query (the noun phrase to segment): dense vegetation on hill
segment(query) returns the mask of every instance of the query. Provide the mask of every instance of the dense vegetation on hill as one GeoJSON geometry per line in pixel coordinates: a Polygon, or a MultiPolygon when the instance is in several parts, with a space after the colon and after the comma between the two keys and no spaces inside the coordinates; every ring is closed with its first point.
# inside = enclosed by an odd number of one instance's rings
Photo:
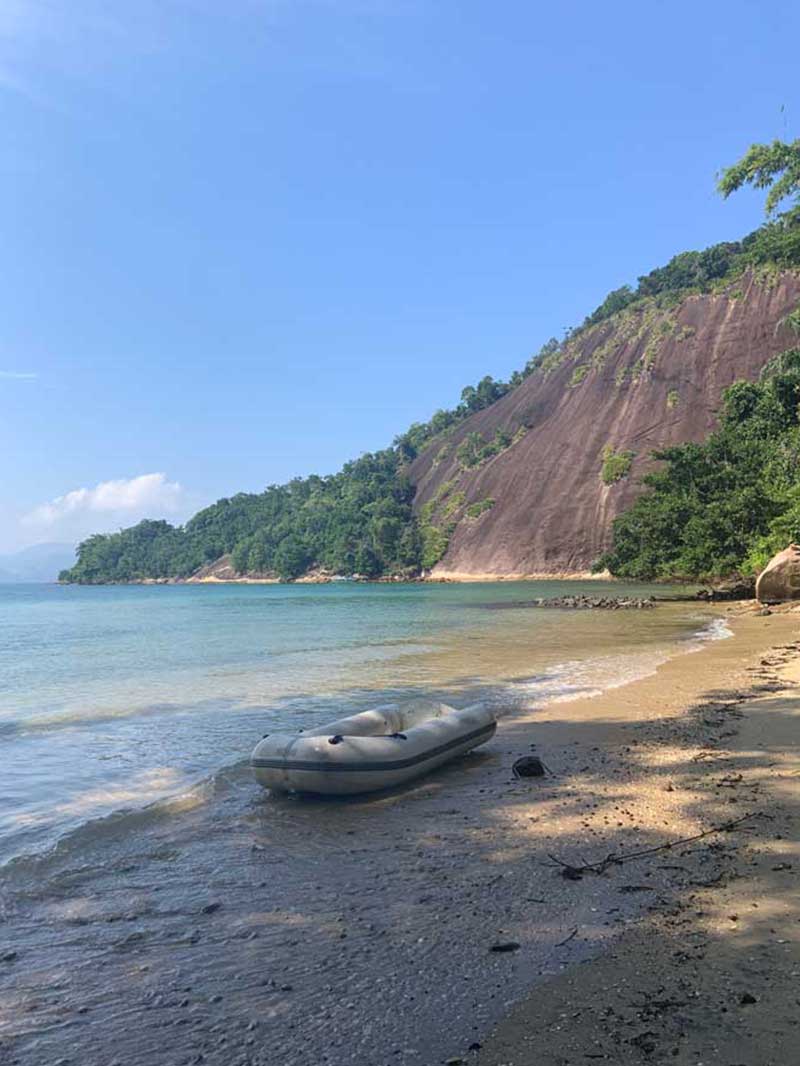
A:
{"type": "Polygon", "coordinates": [[[693,578],[755,572],[777,551],[800,539],[800,349],[792,349],[768,362],[758,382],[738,382],[726,391],[720,426],[703,444],[688,443],[656,452],[654,457],[665,462],[665,468],[644,477],[648,490],[613,524],[613,549],[598,562],[598,569],[608,568],[616,575],[634,578],[693,578]]]}
{"type": "Polygon", "coordinates": [[[766,265],[791,266],[800,262],[800,225],[778,221],[766,224],[740,241],[719,243],[702,251],[688,251],[675,256],[663,268],[658,268],[639,278],[637,287],[623,286],[610,293],[603,302],[584,322],[584,327],[592,326],[649,297],[656,297],[661,305],[683,298],[691,292],[706,292],[722,282],[729,282],[748,268],[766,265]]]}
{"type": "MultiPolygon", "coordinates": [[[[800,143],[784,144],[755,147],[720,179],[719,189],[726,196],[746,183],[770,190],[767,206],[772,219],[745,239],[678,255],[666,265],[640,278],[636,290],[626,285],[612,292],[581,326],[562,341],[552,339],[506,382],[487,377],[463,390],[456,408],[437,411],[427,423],[415,423],[386,450],[363,456],[330,477],[309,476],[254,494],[239,494],[202,510],[181,528],[162,521],[146,521],[115,534],[93,536],[80,545],[76,566],[60,575],[62,580],[91,583],[188,576],[205,564],[229,553],[238,572],[270,572],[291,580],[316,565],[343,574],[382,575],[414,572],[434,565],[444,554],[455,523],[477,521],[494,503],[493,499],[469,500],[451,484],[416,515],[412,510],[414,490],[407,477],[408,464],[425,448],[436,447],[434,464],[452,453],[451,433],[463,420],[494,403],[532,374],[548,372],[581,333],[648,301],[663,305],[728,282],[747,268],[800,266],[800,205],[777,216],[777,206],[800,189],[800,143]]],[[[618,573],[632,576],[713,573],[750,565],[783,528],[772,524],[791,511],[788,473],[773,494],[760,479],[775,475],[766,453],[789,446],[786,436],[768,435],[765,425],[776,426],[774,409],[762,426],[760,412],[778,401],[773,390],[793,388],[789,361],[758,385],[733,387],[719,438],[662,453],[668,470],[651,476],[649,493],[616,525],[614,549],[603,561],[618,573]],[[715,486],[721,475],[701,472],[720,457],[731,478],[717,500],[715,486]],[[741,406],[748,389],[760,390],[751,414],[743,416],[741,406]],[[759,442],[758,458],[746,458],[742,433],[759,442]],[[681,537],[672,540],[664,531],[680,527],[681,537]],[[749,503],[753,513],[742,527],[749,503]]],[[[476,431],[465,436],[454,453],[462,472],[481,465],[517,443],[524,427],[514,435],[502,426],[489,441],[476,431]]],[[[627,475],[634,453],[609,450],[603,456],[602,480],[609,486],[627,475]]],[[[578,366],[570,384],[577,386],[589,367],[578,366]]]]}
{"type": "Polygon", "coordinates": [[[718,190],[726,198],[746,185],[769,189],[765,205],[769,222],[740,241],[718,243],[700,252],[691,251],[678,254],[662,268],[658,268],[639,278],[636,290],[626,285],[611,292],[601,304],[584,322],[584,327],[597,324],[646,297],[658,297],[661,302],[684,296],[691,291],[706,292],[719,282],[731,280],[746,269],[763,265],[791,266],[800,263],[800,140],[789,144],[776,141],[769,145],[753,145],[739,162],[724,170],[718,183],[718,190]],[[789,197],[794,201],[787,210],[779,213],[778,208],[789,197]]]}
{"type": "Polygon", "coordinates": [[[414,492],[403,474],[398,451],[389,448],[347,464],[338,474],[328,477],[313,476],[270,487],[261,494],[241,494],[220,501],[198,513],[181,529],[164,522],[146,521],[115,534],[92,536],[80,546],[78,562],[62,579],[87,583],[187,576],[199,567],[229,552],[238,571],[275,572],[285,579],[295,578],[314,564],[345,574],[359,573],[371,577],[418,567],[421,553],[420,533],[410,510],[414,492]]]}
{"type": "Polygon", "coordinates": [[[486,376],[475,387],[469,386],[462,390],[460,404],[451,410],[439,409],[426,423],[413,423],[409,429],[395,439],[394,444],[404,460],[411,461],[437,437],[443,437],[469,416],[491,405],[522,382],[528,376],[535,371],[544,360],[559,350],[560,342],[552,337],[536,355],[529,360],[521,371],[514,371],[507,382],[486,376]]]}

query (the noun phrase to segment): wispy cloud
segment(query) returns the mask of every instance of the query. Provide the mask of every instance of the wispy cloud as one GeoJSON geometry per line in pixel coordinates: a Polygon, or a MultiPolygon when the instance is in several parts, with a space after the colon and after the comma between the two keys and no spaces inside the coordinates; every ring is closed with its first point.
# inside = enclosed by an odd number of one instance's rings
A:
{"type": "Polygon", "coordinates": [[[354,76],[408,77],[409,71],[395,70],[369,28],[387,19],[424,14],[426,7],[420,0],[241,0],[236,4],[223,5],[214,0],[141,0],[136,4],[109,5],[105,0],[0,0],[0,92],[8,91],[46,109],[71,112],[77,106],[73,90],[93,93],[100,87],[105,95],[114,91],[113,68],[121,62],[145,60],[162,53],[207,55],[207,33],[228,27],[245,35],[241,38],[263,40],[265,63],[274,70],[338,70],[354,76]],[[292,47],[287,48],[287,34],[291,35],[292,47]],[[335,26],[335,37],[327,31],[335,26]]]}
{"type": "Polygon", "coordinates": [[[161,517],[179,510],[184,501],[184,491],[179,483],[170,480],[161,472],[142,475],[128,479],[111,480],[99,483],[94,488],[79,488],[41,504],[22,518],[23,523],[29,526],[47,527],[83,525],[88,519],[95,521],[100,517],[130,522],[140,517],[161,517]]]}
{"type": "Polygon", "coordinates": [[[0,379],[7,380],[36,380],[40,376],[35,372],[23,372],[0,370],[0,379]]]}
{"type": "MultiPolygon", "coordinates": [[[[109,55],[136,56],[162,45],[162,23],[167,22],[162,0],[142,0],[139,5],[122,6],[117,12],[101,0],[0,0],[0,90],[7,90],[47,109],[64,110],[63,93],[65,86],[74,88],[102,84],[108,75],[106,65],[109,55]]],[[[169,6],[180,12],[181,0],[172,0],[169,6]]]]}

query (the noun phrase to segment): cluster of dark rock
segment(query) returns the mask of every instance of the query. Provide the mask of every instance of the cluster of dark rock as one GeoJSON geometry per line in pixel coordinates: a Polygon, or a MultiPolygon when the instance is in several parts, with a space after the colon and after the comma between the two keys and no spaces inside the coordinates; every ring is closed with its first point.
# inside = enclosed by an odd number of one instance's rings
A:
{"type": "Polygon", "coordinates": [[[700,589],[696,598],[709,601],[732,600],[750,600],[754,598],[763,604],[777,604],[800,599],[800,545],[792,543],[787,548],[775,555],[757,577],[736,575],[711,587],[700,589]]]}
{"type": "Polygon", "coordinates": [[[709,602],[720,601],[749,600],[755,597],[755,578],[746,576],[736,576],[710,587],[701,589],[696,595],[697,599],[704,600],[709,602]]]}
{"type": "Polygon", "coordinates": [[[531,606],[552,608],[617,610],[630,609],[653,609],[656,605],[655,596],[645,597],[592,597],[584,595],[568,595],[548,598],[540,598],[532,602],[531,606]]]}

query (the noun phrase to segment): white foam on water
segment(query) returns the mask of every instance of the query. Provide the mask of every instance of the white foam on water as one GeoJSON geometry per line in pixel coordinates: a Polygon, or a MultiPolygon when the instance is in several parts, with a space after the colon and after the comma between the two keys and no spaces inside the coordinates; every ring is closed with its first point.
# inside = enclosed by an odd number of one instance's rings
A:
{"type": "Polygon", "coordinates": [[[680,653],[701,651],[708,643],[730,638],[734,634],[726,619],[716,618],[710,621],[698,616],[701,627],[689,636],[670,645],[650,651],[572,660],[556,664],[545,672],[529,679],[513,683],[508,694],[526,708],[580,698],[589,698],[653,675],[666,662],[680,653]]]}
{"type": "Polygon", "coordinates": [[[716,618],[707,623],[704,627],[693,639],[699,642],[701,646],[708,642],[727,639],[733,636],[733,632],[727,620],[723,618],[716,618]]]}

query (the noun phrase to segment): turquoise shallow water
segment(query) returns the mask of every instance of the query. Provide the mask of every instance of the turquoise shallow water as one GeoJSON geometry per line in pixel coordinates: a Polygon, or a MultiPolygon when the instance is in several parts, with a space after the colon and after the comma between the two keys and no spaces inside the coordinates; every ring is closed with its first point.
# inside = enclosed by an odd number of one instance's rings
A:
{"type": "Polygon", "coordinates": [[[69,830],[121,808],[138,807],[182,791],[228,764],[246,758],[263,732],[318,723],[389,698],[432,694],[460,704],[479,698],[491,700],[501,714],[573,693],[606,687],[647,672],[707,628],[711,617],[696,605],[663,605],[652,611],[585,612],[533,609],[526,605],[534,596],[665,593],[664,588],[569,582],[522,582],[461,585],[117,586],[94,588],[23,585],[0,586],[0,737],[6,786],[0,795],[0,861],[48,847],[69,830]]]}

